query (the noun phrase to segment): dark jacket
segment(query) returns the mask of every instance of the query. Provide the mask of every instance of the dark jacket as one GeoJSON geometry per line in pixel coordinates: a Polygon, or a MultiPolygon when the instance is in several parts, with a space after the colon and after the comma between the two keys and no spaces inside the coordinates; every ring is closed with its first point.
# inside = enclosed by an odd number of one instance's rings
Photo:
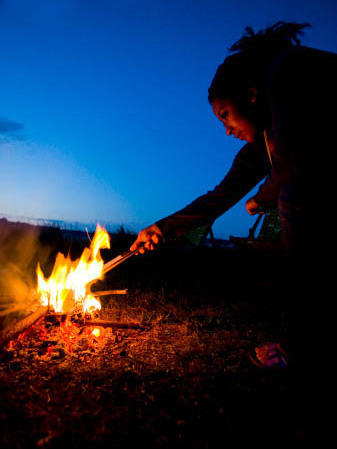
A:
{"type": "MultiPolygon", "coordinates": [[[[311,213],[312,209],[308,208],[307,200],[316,197],[320,202],[334,190],[335,166],[333,159],[336,147],[336,137],[337,71],[337,54],[300,46],[296,46],[284,52],[273,61],[267,73],[263,88],[269,111],[271,116],[275,149],[273,155],[273,163],[268,179],[279,188],[280,198],[288,203],[293,211],[302,210],[311,213]]],[[[259,193],[255,198],[259,203],[259,193]]]]}
{"type": "Polygon", "coordinates": [[[297,226],[301,232],[314,222],[311,217],[318,209],[318,205],[324,201],[330,207],[335,201],[335,164],[331,162],[335,152],[336,131],[337,77],[337,54],[300,46],[296,46],[275,58],[268,70],[262,88],[271,116],[275,147],[271,168],[263,140],[253,145],[248,143],[241,149],[224,179],[215,189],[198,198],[185,208],[161,220],[156,223],[165,236],[182,235],[204,224],[211,223],[241,199],[259,182],[268,175],[267,179],[253,199],[264,209],[278,205],[285,221],[293,228],[297,226]]]}

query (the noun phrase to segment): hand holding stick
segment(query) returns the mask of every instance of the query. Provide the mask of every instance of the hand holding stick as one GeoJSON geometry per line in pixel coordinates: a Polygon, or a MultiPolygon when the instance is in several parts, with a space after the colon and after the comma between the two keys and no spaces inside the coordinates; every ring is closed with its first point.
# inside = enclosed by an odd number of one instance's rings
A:
{"type": "Polygon", "coordinates": [[[163,240],[163,236],[162,232],[156,224],[154,224],[140,231],[136,240],[131,247],[130,250],[138,250],[139,253],[145,253],[146,250],[154,250],[156,245],[157,245],[163,240]]]}
{"type": "Polygon", "coordinates": [[[139,253],[142,254],[147,250],[154,250],[156,245],[158,245],[163,238],[163,234],[156,224],[154,224],[140,231],[136,240],[131,247],[130,250],[123,253],[105,264],[103,270],[104,274],[117,266],[132,256],[139,253]]]}

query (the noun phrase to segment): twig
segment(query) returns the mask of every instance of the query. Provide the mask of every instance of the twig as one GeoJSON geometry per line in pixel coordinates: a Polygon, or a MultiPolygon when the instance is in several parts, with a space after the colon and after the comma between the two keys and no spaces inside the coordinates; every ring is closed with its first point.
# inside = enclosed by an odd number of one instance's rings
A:
{"type": "Polygon", "coordinates": [[[89,228],[85,227],[88,239],[89,239],[89,240],[91,244],[92,239],[91,239],[89,234],[88,229],[89,228]]]}
{"type": "Polygon", "coordinates": [[[122,289],[124,290],[113,290],[101,291],[91,292],[93,295],[97,297],[111,295],[123,295],[127,294],[127,289],[122,289]]]}
{"type": "Polygon", "coordinates": [[[87,326],[92,326],[105,327],[125,329],[145,329],[148,327],[147,326],[139,324],[118,323],[106,320],[102,320],[96,319],[98,320],[91,320],[85,321],[86,320],[81,321],[78,321],[78,325],[79,324],[87,326]]]}
{"type": "Polygon", "coordinates": [[[6,332],[6,330],[3,335],[0,339],[1,346],[5,346],[9,341],[17,337],[21,333],[36,322],[39,319],[47,313],[49,309],[48,306],[40,306],[37,310],[27,317],[19,321],[6,332]]]}

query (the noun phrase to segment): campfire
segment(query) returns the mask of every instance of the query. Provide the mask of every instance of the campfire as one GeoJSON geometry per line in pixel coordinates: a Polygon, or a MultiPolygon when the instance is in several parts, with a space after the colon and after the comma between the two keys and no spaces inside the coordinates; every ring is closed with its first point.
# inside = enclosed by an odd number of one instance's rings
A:
{"type": "Polygon", "coordinates": [[[97,225],[96,231],[89,248],[85,248],[79,260],[72,261],[70,256],[65,257],[62,253],[58,254],[50,277],[47,280],[41,270],[39,263],[37,269],[37,293],[42,306],[47,306],[55,312],[68,314],[73,313],[92,314],[101,309],[101,302],[90,292],[90,287],[92,283],[102,278],[104,273],[104,263],[100,253],[100,249],[110,249],[110,243],[109,235],[105,229],[97,225]]]}
{"type": "Polygon", "coordinates": [[[127,251],[105,264],[101,255],[101,249],[110,249],[110,238],[108,232],[98,224],[89,246],[84,249],[80,258],[72,261],[70,255],[66,256],[58,252],[50,277],[46,277],[38,263],[36,271],[37,277],[37,284],[35,293],[37,304],[37,309],[27,317],[11,328],[7,335],[7,341],[12,341],[19,335],[18,340],[22,339],[29,329],[33,333],[34,324],[44,319],[44,331],[40,332],[39,339],[48,340],[52,334],[59,333],[58,338],[62,338],[68,350],[72,350],[76,337],[87,337],[87,344],[115,329],[142,329],[142,325],[120,323],[99,319],[98,315],[102,307],[99,297],[111,295],[122,295],[127,293],[127,289],[100,291],[93,292],[91,288],[94,283],[103,279],[103,275],[137,252],[127,251]],[[45,331],[49,333],[48,338],[45,331]]]}

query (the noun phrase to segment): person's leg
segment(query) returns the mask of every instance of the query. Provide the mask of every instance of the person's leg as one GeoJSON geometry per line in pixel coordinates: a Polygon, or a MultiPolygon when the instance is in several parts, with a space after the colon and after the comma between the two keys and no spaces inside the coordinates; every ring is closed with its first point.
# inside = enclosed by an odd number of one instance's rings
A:
{"type": "Polygon", "coordinates": [[[321,418],[324,414],[324,386],[327,381],[325,368],[329,362],[325,349],[330,345],[325,336],[328,324],[326,319],[329,313],[325,278],[326,274],[326,247],[323,243],[325,235],[319,234],[320,225],[317,219],[318,215],[307,213],[305,207],[298,207],[295,202],[290,201],[293,193],[291,189],[286,191],[286,195],[280,196],[279,209],[285,253],[285,268],[283,274],[283,295],[287,304],[287,314],[285,338],[281,344],[289,355],[289,368],[292,374],[290,391],[298,406],[298,415],[302,421],[303,431],[306,435],[310,435],[317,431],[322,431],[322,423],[321,418]]]}

